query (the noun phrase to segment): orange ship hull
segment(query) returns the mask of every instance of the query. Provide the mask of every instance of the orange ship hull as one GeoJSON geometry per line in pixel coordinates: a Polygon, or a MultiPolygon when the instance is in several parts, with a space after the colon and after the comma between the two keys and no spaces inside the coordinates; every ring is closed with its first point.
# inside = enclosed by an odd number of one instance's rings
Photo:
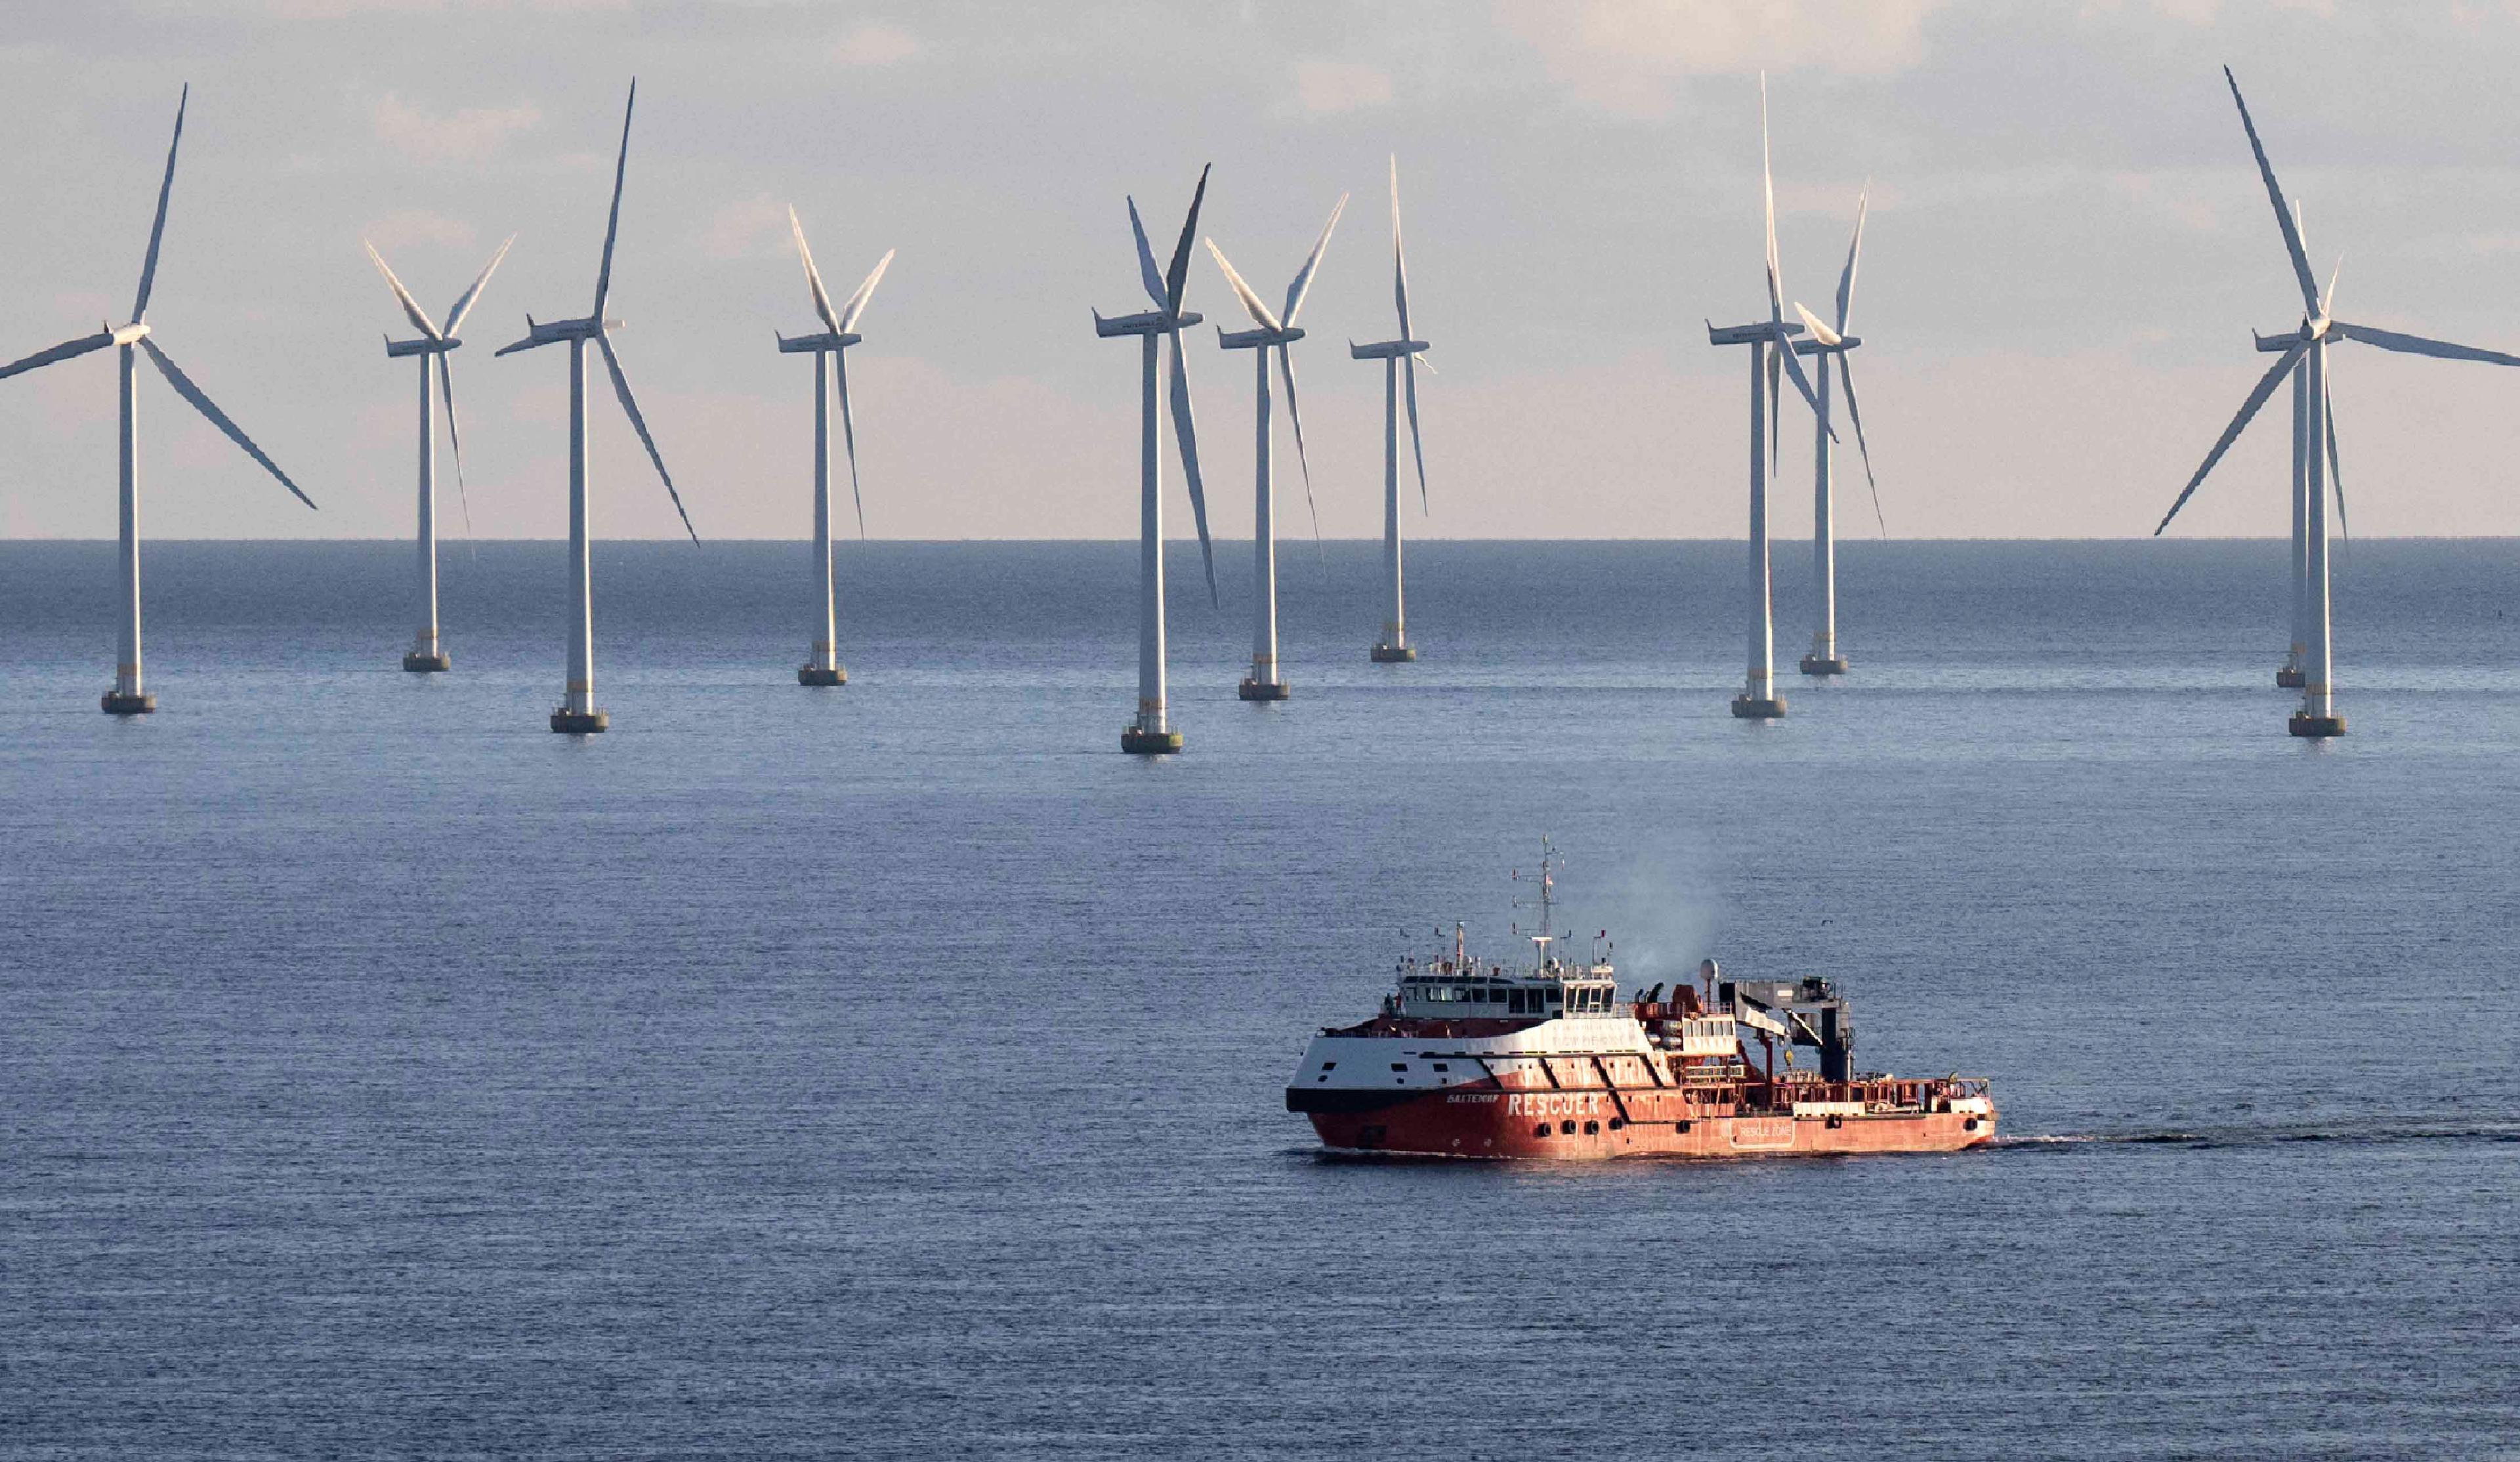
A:
{"type": "Polygon", "coordinates": [[[1687,1102],[1672,1088],[1520,1091],[1479,1087],[1399,1095],[1366,1104],[1297,1087],[1288,1089],[1288,1108],[1306,1114],[1327,1148],[1349,1155],[1522,1160],[1600,1160],[1626,1158],[1725,1158],[1948,1152],[1983,1145],[1996,1136],[1996,1112],[1900,1109],[1862,1112],[1772,1111],[1687,1102]]]}

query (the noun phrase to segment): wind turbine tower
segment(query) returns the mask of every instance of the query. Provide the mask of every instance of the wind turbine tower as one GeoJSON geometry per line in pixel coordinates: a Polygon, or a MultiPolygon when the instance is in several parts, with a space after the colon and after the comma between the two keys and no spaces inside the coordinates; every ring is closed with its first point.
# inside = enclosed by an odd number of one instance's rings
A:
{"type": "Polygon", "coordinates": [[[1158,272],[1133,198],[1128,204],[1143,285],[1155,308],[1149,311],[1108,319],[1093,313],[1098,337],[1138,336],[1142,343],[1142,513],[1139,690],[1137,715],[1120,736],[1124,753],[1146,755],[1178,753],[1183,747],[1182,734],[1170,727],[1166,705],[1164,593],[1159,468],[1161,425],[1157,403],[1158,348],[1169,340],[1169,406],[1200,545],[1212,604],[1217,600],[1212,552],[1204,511],[1203,485],[1197,462],[1192,397],[1182,355],[1181,332],[1203,318],[1182,308],[1191,251],[1209,172],[1204,166],[1168,269],[1158,272]]]}
{"type": "Polygon", "coordinates": [[[2345,733],[2347,720],[2335,710],[2332,676],[2332,605],[2327,506],[2330,483],[2334,482],[2340,517],[2343,511],[2326,355],[2330,344],[2358,340],[2389,351],[2518,367],[2520,356],[2343,322],[2332,317],[2335,274],[2322,294],[2310,268],[2294,210],[2288,205],[2234,78],[2227,66],[2224,71],[2278,226],[2305,310],[2301,326],[2285,335],[2256,337],[2259,350],[2279,353],[2153,532],[2158,536],[2171,522],[2272,394],[2290,377],[2294,382],[2296,459],[2300,488],[2296,503],[2302,535],[2302,601],[2296,635],[2303,646],[2297,664],[2304,699],[2287,721],[2290,734],[2320,739],[2345,733]]]}
{"type": "Polygon", "coordinates": [[[1846,332],[1867,209],[1867,198],[1860,197],[1853,237],[1837,291],[1834,327],[1822,323],[1797,303],[1796,308],[1809,334],[1793,343],[1796,354],[1817,356],[1815,437],[1815,517],[1814,538],[1817,619],[1811,650],[1801,660],[1799,670],[1807,676],[1844,675],[1849,668],[1836,639],[1831,407],[1832,359],[1837,377],[1843,383],[1878,522],[1880,510],[1851,374],[1850,353],[1864,342],[1846,332]]]}
{"type": "Polygon", "coordinates": [[[1771,313],[1768,321],[1733,327],[1708,327],[1709,342],[1718,346],[1741,344],[1750,346],[1750,449],[1748,530],[1748,666],[1744,688],[1730,704],[1735,718],[1770,721],[1784,716],[1787,704],[1774,687],[1773,582],[1767,515],[1767,477],[1776,450],[1772,421],[1780,373],[1789,375],[1817,415],[1823,439],[1834,436],[1822,406],[1796,356],[1793,339],[1805,327],[1785,324],[1776,233],[1773,180],[1769,162],[1765,73],[1760,84],[1766,240],[1766,275],[1771,313]]]}
{"type": "Polygon", "coordinates": [[[104,324],[96,333],[77,337],[0,367],[1,379],[112,345],[118,349],[119,407],[119,626],[115,684],[100,700],[106,714],[128,716],[155,712],[157,699],[145,689],[143,678],[139,562],[136,393],[138,356],[144,353],[177,393],[311,509],[316,506],[260,448],[181,371],[157,342],[145,318],[159,255],[189,94],[187,85],[181,99],[130,322],[118,328],[104,324]]]}
{"type": "Polygon", "coordinates": [[[560,341],[569,346],[569,481],[571,595],[571,624],[563,703],[549,716],[551,731],[575,735],[608,731],[609,715],[594,705],[586,441],[586,348],[590,340],[599,348],[616,397],[695,543],[698,538],[637,404],[608,333],[623,323],[604,317],[615,244],[636,87],[635,78],[630,86],[609,213],[591,313],[581,318],[538,323],[528,314],[528,336],[495,351],[499,357],[560,341]]]}
{"type": "Polygon", "coordinates": [[[863,340],[852,329],[895,253],[887,251],[846,303],[835,312],[819,276],[793,206],[789,207],[791,229],[816,310],[826,332],[797,337],[778,336],[781,353],[811,353],[815,360],[816,397],[813,470],[815,553],[819,587],[820,628],[808,661],[797,670],[798,684],[810,687],[836,687],[846,684],[846,671],[836,661],[833,571],[831,535],[829,440],[829,416],[834,381],[861,538],[865,538],[865,522],[854,447],[854,433],[845,368],[845,349],[863,340]]]}
{"type": "Polygon", "coordinates": [[[389,358],[419,357],[418,551],[418,602],[421,624],[412,646],[403,656],[402,667],[407,672],[445,672],[452,667],[439,637],[435,495],[434,415],[436,391],[442,387],[449,434],[462,494],[460,439],[448,356],[463,343],[457,332],[489,278],[515,242],[513,234],[498,249],[469,289],[455,302],[442,329],[432,321],[412,296],[371,243],[365,244],[369,257],[390,287],[408,320],[421,332],[418,338],[400,341],[387,338],[384,349],[389,358]]]}
{"type": "Polygon", "coordinates": [[[1308,464],[1305,460],[1290,347],[1306,333],[1293,325],[1331,233],[1348,199],[1342,195],[1307,259],[1286,291],[1282,319],[1256,296],[1210,238],[1206,245],[1258,329],[1237,332],[1218,332],[1221,348],[1254,350],[1256,418],[1255,512],[1255,597],[1251,675],[1239,684],[1238,696],[1245,701],[1284,700],[1291,693],[1278,663],[1271,402],[1269,356],[1274,348],[1284,385],[1309,505],[1313,502],[1308,464]]]}
{"type": "Polygon", "coordinates": [[[1406,636],[1399,484],[1398,415],[1404,379],[1409,426],[1421,494],[1421,513],[1428,508],[1415,379],[1416,357],[1430,348],[1430,343],[1414,335],[1411,324],[1394,155],[1389,171],[1394,253],[1394,288],[1400,336],[1383,342],[1349,346],[1352,359],[1381,359],[1386,373],[1385,495],[1385,563],[1389,584],[1388,612],[1381,639],[1372,648],[1371,658],[1377,663],[1412,662],[1418,657],[1406,636]]]}

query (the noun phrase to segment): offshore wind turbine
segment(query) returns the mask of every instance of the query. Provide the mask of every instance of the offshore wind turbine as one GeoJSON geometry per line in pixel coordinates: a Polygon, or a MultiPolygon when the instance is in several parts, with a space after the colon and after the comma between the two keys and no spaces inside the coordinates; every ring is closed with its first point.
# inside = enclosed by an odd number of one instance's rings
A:
{"type": "Polygon", "coordinates": [[[362,242],[373,263],[388,284],[408,320],[421,333],[417,339],[384,342],[388,358],[419,357],[418,550],[418,606],[422,620],[412,646],[403,656],[402,667],[406,672],[445,672],[452,665],[440,642],[438,613],[434,426],[435,393],[442,386],[449,434],[461,495],[463,483],[458,423],[448,356],[463,343],[457,332],[490,276],[515,243],[512,234],[451,309],[442,329],[423,310],[371,243],[362,242]]]}
{"type": "Polygon", "coordinates": [[[1748,530],[1748,665],[1744,689],[1730,704],[1735,718],[1762,720],[1782,718],[1787,704],[1774,687],[1773,580],[1767,518],[1767,478],[1777,449],[1772,424],[1780,373],[1789,376],[1814,410],[1823,438],[1834,439],[1832,427],[1795,354],[1793,339],[1805,327],[1784,322],[1779,259],[1776,234],[1773,178],[1769,155],[1766,81],[1761,73],[1761,112],[1767,288],[1771,313],[1767,321],[1732,327],[1707,327],[1710,344],[1750,346],[1750,452],[1748,530]]]}
{"type": "Polygon", "coordinates": [[[156,700],[143,684],[138,541],[138,504],[136,404],[137,357],[144,352],[174,391],[312,509],[315,506],[306,495],[161,349],[145,320],[158,265],[189,95],[188,84],[182,95],[130,322],[120,327],[102,325],[99,332],[71,339],[0,367],[0,379],[112,345],[118,349],[119,408],[119,630],[115,685],[101,697],[102,711],[124,717],[155,712],[156,700]]]}
{"type": "Polygon", "coordinates": [[[1849,667],[1837,644],[1834,559],[1831,398],[1831,359],[1844,385],[1847,404],[1879,523],[1879,504],[1851,373],[1850,353],[1864,342],[1846,332],[1868,199],[1868,188],[1859,202],[1851,243],[1836,293],[1834,326],[1823,324],[1798,303],[1795,308],[1810,335],[1794,342],[1795,353],[1818,356],[1815,442],[1815,509],[1814,541],[1817,616],[1811,650],[1800,661],[1799,670],[1807,676],[1843,675],[1849,667]]]}
{"type": "Polygon", "coordinates": [[[594,705],[586,441],[586,346],[591,339],[599,349],[618,401],[695,543],[698,538],[634,396],[608,333],[623,325],[605,316],[618,224],[636,85],[635,78],[629,88],[613,190],[591,312],[582,318],[538,323],[528,314],[528,336],[495,351],[499,357],[560,341],[569,346],[569,486],[572,623],[563,702],[549,717],[552,731],[575,734],[601,732],[608,729],[608,714],[594,705]]]}
{"type": "Polygon", "coordinates": [[[1169,726],[1166,702],[1164,591],[1159,469],[1161,426],[1157,403],[1157,358],[1159,342],[1169,341],[1169,405],[1185,478],[1195,520],[1212,604],[1216,599],[1216,585],[1196,449],[1192,398],[1182,354],[1181,331],[1201,322],[1202,316],[1182,309],[1192,246],[1209,174],[1204,166],[1168,268],[1159,273],[1132,196],[1127,201],[1142,280],[1154,309],[1111,319],[1093,313],[1098,337],[1138,336],[1142,342],[1142,513],[1139,690],[1137,715],[1120,736],[1124,753],[1149,755],[1180,752],[1184,737],[1169,726]]]}
{"type": "Polygon", "coordinates": [[[1398,338],[1365,345],[1349,344],[1352,359],[1381,359],[1386,375],[1385,491],[1385,563],[1389,584],[1388,611],[1381,639],[1372,649],[1370,658],[1378,663],[1414,662],[1418,656],[1406,638],[1400,508],[1397,428],[1401,384],[1404,377],[1410,433],[1421,494],[1421,512],[1427,510],[1426,488],[1415,379],[1416,357],[1430,348],[1430,342],[1415,337],[1411,323],[1397,184],[1396,155],[1390,163],[1390,191],[1394,262],[1394,293],[1399,329],[1398,338]]]}
{"type": "Polygon", "coordinates": [[[833,571],[831,535],[829,443],[829,413],[834,380],[861,538],[866,532],[854,446],[854,433],[845,368],[845,349],[863,340],[853,328],[896,251],[887,251],[844,305],[834,311],[811,255],[799,219],[790,205],[791,230],[824,332],[796,337],[777,336],[781,353],[809,353],[814,356],[816,397],[813,469],[815,558],[817,566],[821,624],[808,660],[796,673],[800,686],[834,687],[846,684],[846,671],[836,661],[833,571]]]}
{"type": "MultiPolygon", "coordinates": [[[[1238,696],[1245,701],[1284,700],[1291,690],[1279,669],[1276,606],[1276,572],[1273,501],[1270,351],[1276,350],[1310,507],[1314,503],[1306,459],[1289,346],[1306,333],[1294,324],[1328,242],[1348,199],[1342,195],[1306,261],[1287,288],[1282,315],[1272,312],[1245,283],[1210,238],[1205,244],[1258,329],[1237,332],[1218,332],[1221,348],[1254,350],[1256,418],[1255,509],[1255,597],[1251,674],[1238,685],[1238,696]]],[[[1313,510],[1318,537],[1317,506],[1313,510]]]]}
{"type": "Polygon", "coordinates": [[[2357,340],[2395,352],[2520,367],[2520,356],[2342,322],[2331,316],[2335,275],[2322,294],[2309,265],[2294,211],[2288,206],[2235,79],[2227,66],[2224,71],[2277,223],[2303,302],[2305,318],[2293,332],[2256,339],[2259,350],[2279,353],[2153,532],[2159,537],[2272,394],[2290,377],[2295,381],[2295,448],[2300,489],[2297,501],[2303,535],[2303,600],[2297,636],[2304,641],[2298,663],[2304,699],[2287,721],[2291,735],[2319,738],[2344,734],[2347,721],[2335,711],[2332,675],[2332,602],[2327,519],[2328,485],[2335,481],[2340,517],[2343,511],[2328,382],[2327,349],[2331,344],[2357,340]]]}

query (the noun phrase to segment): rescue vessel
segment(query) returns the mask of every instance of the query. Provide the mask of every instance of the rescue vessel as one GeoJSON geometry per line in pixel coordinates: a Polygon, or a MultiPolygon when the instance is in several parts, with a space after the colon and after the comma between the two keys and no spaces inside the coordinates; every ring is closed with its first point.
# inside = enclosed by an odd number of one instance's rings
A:
{"type": "Polygon", "coordinates": [[[1555,855],[1546,844],[1539,877],[1541,925],[1529,966],[1514,968],[1471,957],[1457,924],[1450,953],[1400,963],[1397,986],[1371,1020],[1320,1031],[1285,1092],[1285,1108],[1308,1118],[1328,1150],[1342,1155],[1512,1159],[1716,1158],[1956,1151],[1991,1142],[1999,1121],[1987,1079],[1957,1076],[1915,1078],[1855,1071],[1850,1005],[1826,978],[1752,982],[1728,978],[1711,958],[1699,965],[1699,980],[1620,996],[1604,931],[1581,964],[1558,953],[1564,938],[1550,932],[1555,855]],[[1816,1065],[1795,1066],[1796,1048],[1815,1051],[1816,1065]]]}

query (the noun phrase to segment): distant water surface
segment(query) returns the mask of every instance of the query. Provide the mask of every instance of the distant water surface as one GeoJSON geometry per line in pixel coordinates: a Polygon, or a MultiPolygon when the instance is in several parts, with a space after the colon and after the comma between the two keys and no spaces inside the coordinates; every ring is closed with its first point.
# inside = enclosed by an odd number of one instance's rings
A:
{"type": "Polygon", "coordinates": [[[1740,545],[1411,545],[1412,667],[1372,667],[1377,545],[1282,546],[1288,704],[1242,705],[1250,546],[1220,545],[1212,609],[1192,546],[1172,551],[1173,698],[1188,754],[1151,764],[1116,752],[1135,694],[1132,545],[845,545],[840,560],[843,690],[793,685],[811,632],[806,554],[794,545],[599,545],[595,574],[602,738],[556,737],[565,564],[550,543],[446,548],[447,676],[404,676],[410,549],[395,545],[153,545],[145,553],[152,719],[99,715],[113,657],[112,545],[0,544],[0,1456],[1417,1457],[2520,1457],[2520,543],[2353,543],[2339,563],[2340,742],[2286,737],[2281,544],[1846,544],[1841,556],[1845,684],[1805,685],[1807,549],[1778,550],[1784,723],[1738,724],[1740,545]],[[1543,832],[1562,847],[1565,921],[1610,932],[1629,984],[1672,980],[1708,953],[1744,974],[1828,974],[1857,998],[1860,1065],[1993,1077],[2008,1141],[1954,1158],[1563,1168],[1327,1163],[1280,1092],[1310,1032],[1371,1011],[1396,961],[1459,920],[1501,955],[1543,832]]]}

